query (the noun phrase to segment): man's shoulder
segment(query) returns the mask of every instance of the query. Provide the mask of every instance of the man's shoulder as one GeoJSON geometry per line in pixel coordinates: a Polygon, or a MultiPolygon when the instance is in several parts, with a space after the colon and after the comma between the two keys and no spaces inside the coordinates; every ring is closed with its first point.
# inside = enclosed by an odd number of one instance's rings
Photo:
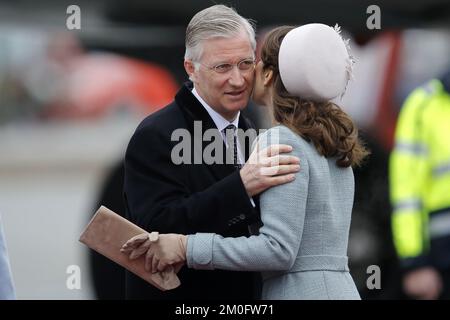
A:
{"type": "Polygon", "coordinates": [[[177,105],[175,101],[159,110],[149,115],[141,121],[136,130],[137,131],[147,131],[160,132],[162,133],[172,131],[178,128],[186,126],[186,122],[180,109],[177,105]]]}
{"type": "Polygon", "coordinates": [[[177,129],[186,127],[186,122],[181,112],[175,102],[173,102],[163,108],[149,115],[140,122],[130,139],[127,150],[127,154],[131,150],[141,149],[144,146],[148,146],[157,144],[160,146],[168,146],[173,132],[177,129]]]}

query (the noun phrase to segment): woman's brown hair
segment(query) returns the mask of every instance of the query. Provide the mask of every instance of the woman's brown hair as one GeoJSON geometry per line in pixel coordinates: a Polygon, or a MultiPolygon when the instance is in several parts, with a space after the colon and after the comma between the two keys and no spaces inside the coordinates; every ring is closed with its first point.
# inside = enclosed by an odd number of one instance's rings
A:
{"type": "Polygon", "coordinates": [[[275,29],[268,33],[261,50],[261,58],[263,65],[263,70],[271,69],[273,72],[273,114],[276,121],[286,126],[307,140],[312,142],[320,154],[326,157],[337,157],[336,164],[341,167],[358,166],[369,153],[358,136],[358,131],[351,118],[338,106],[330,101],[322,102],[314,102],[289,94],[282,82],[279,72],[278,65],[278,55],[280,46],[283,39],[286,34],[295,27],[289,26],[283,26],[275,29]]]}

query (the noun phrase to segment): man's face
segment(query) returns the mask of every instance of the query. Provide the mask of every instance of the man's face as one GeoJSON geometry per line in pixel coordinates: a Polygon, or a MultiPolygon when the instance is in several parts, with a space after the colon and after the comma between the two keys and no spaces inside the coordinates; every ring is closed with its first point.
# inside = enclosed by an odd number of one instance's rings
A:
{"type": "Polygon", "coordinates": [[[196,89],[200,96],[217,112],[225,118],[229,120],[233,120],[238,112],[246,106],[252,91],[254,76],[254,67],[247,70],[239,70],[236,64],[241,61],[247,59],[254,59],[254,54],[248,36],[244,32],[238,36],[230,38],[212,38],[203,42],[203,53],[200,60],[200,64],[199,69],[189,68],[189,62],[185,62],[186,70],[193,81],[196,89]],[[221,64],[230,64],[234,65],[232,69],[224,73],[219,73],[211,68],[221,64]]]}

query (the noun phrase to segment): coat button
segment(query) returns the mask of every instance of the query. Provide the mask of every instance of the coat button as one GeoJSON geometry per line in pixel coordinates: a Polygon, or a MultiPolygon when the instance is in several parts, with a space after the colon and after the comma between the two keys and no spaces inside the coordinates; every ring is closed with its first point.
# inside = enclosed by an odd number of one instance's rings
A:
{"type": "Polygon", "coordinates": [[[245,218],[245,215],[244,214],[240,214],[239,218],[242,220],[246,219],[245,218]]]}

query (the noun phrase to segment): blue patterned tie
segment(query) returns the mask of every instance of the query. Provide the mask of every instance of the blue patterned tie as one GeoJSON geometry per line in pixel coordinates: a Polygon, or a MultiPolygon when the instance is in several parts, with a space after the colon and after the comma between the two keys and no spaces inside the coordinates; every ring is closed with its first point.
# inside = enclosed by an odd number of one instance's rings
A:
{"type": "Polygon", "coordinates": [[[238,170],[241,169],[241,164],[238,163],[237,143],[237,139],[235,133],[236,129],[236,125],[230,124],[222,131],[225,133],[225,137],[227,141],[228,147],[227,151],[228,150],[229,150],[231,145],[233,145],[233,163],[234,167],[238,170]]]}

